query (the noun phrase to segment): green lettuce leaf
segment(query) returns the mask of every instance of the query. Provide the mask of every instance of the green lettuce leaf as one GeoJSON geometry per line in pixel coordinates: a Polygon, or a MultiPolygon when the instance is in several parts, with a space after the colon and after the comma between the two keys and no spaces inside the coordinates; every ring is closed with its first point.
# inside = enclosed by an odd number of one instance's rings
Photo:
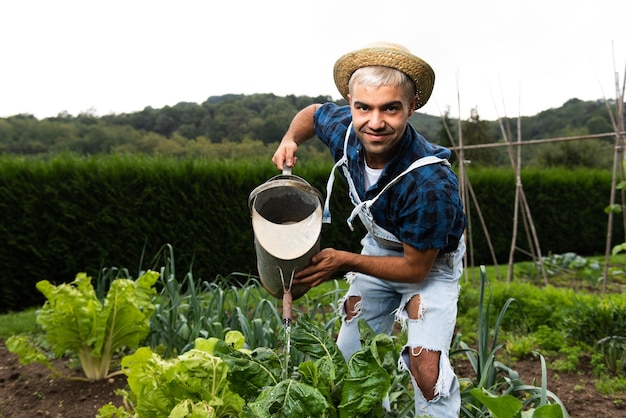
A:
{"type": "MultiPolygon", "coordinates": [[[[196,413],[202,404],[213,408],[217,417],[239,417],[245,403],[244,399],[230,389],[227,377],[228,367],[226,363],[219,358],[205,351],[193,349],[175,358],[165,360],[148,348],[142,347],[133,354],[122,359],[122,365],[128,378],[128,384],[136,399],[135,412],[142,417],[158,417],[169,416],[179,403],[188,400],[184,405],[195,405],[196,413]]],[[[179,406],[178,413],[182,412],[179,406]]]]}
{"type": "Polygon", "coordinates": [[[13,335],[7,339],[6,346],[9,351],[18,355],[20,363],[26,365],[37,362],[46,366],[53,372],[54,376],[63,376],[62,372],[58,370],[48,358],[47,354],[41,349],[29,338],[23,335],[13,335]]]}
{"type": "Polygon", "coordinates": [[[339,417],[346,418],[358,416],[367,417],[375,417],[382,416],[382,401],[387,394],[391,384],[390,376],[384,365],[388,356],[392,355],[395,349],[393,340],[390,336],[383,334],[374,335],[364,320],[359,320],[359,327],[362,336],[367,338],[363,341],[370,342],[351,357],[348,363],[348,373],[344,380],[341,403],[339,407],[339,417]]]}
{"type": "Polygon", "coordinates": [[[172,410],[168,418],[210,418],[217,417],[214,409],[209,405],[205,402],[199,402],[195,403],[187,399],[178,403],[172,410]]]}
{"type": "Polygon", "coordinates": [[[296,417],[323,417],[324,413],[329,407],[325,398],[317,389],[313,387],[293,379],[287,379],[280,382],[275,386],[269,387],[263,390],[256,401],[248,404],[254,415],[262,418],[279,417],[289,418],[296,417]]]}
{"type": "Polygon", "coordinates": [[[230,370],[229,377],[233,390],[243,397],[247,400],[253,400],[257,398],[262,390],[267,387],[276,385],[281,379],[283,368],[281,361],[277,354],[269,348],[261,347],[251,351],[244,351],[235,349],[232,345],[228,344],[223,341],[217,340],[213,348],[213,353],[221,358],[228,366],[230,370]]]}
{"type": "Polygon", "coordinates": [[[154,312],[155,308],[151,301],[156,291],[153,287],[160,275],[156,272],[148,271],[136,280],[114,279],[103,303],[97,297],[90,278],[84,273],[79,273],[73,282],[55,286],[46,280],[38,282],[36,287],[47,299],[36,321],[45,333],[46,340],[58,356],[68,352],[77,353],[86,377],[92,381],[107,378],[113,353],[120,348],[136,348],[148,334],[150,329],[150,318],[154,312]]]}
{"type": "Polygon", "coordinates": [[[293,328],[291,335],[291,342],[294,348],[304,353],[313,359],[327,359],[327,365],[331,364],[335,367],[328,367],[325,371],[333,382],[339,383],[341,377],[345,375],[347,371],[346,361],[337,346],[332,335],[325,330],[321,325],[302,315],[298,321],[297,326],[293,328]]]}

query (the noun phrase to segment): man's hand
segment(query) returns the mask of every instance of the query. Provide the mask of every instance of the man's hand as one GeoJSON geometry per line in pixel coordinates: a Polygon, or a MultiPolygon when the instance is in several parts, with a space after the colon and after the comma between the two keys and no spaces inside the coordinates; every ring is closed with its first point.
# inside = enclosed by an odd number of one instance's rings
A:
{"type": "Polygon", "coordinates": [[[284,166],[291,167],[295,165],[297,160],[296,153],[298,146],[307,140],[315,137],[314,120],[314,114],[321,104],[311,104],[298,112],[293,118],[287,131],[281,141],[272,159],[272,161],[279,170],[283,170],[284,166]]]}
{"type": "Polygon", "coordinates": [[[293,283],[300,286],[315,287],[332,278],[335,273],[343,266],[342,255],[344,252],[336,250],[332,248],[327,248],[322,250],[311,258],[311,264],[295,274],[293,283]]]}
{"type": "Polygon", "coordinates": [[[295,141],[291,141],[283,139],[279,145],[272,159],[272,161],[279,170],[283,170],[285,166],[289,167],[293,167],[297,160],[296,154],[298,146],[295,141]]]}

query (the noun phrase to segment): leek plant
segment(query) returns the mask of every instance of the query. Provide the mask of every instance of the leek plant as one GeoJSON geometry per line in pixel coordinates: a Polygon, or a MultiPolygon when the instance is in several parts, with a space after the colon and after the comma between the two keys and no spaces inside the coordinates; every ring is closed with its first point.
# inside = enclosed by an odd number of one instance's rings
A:
{"type": "MultiPolygon", "coordinates": [[[[246,345],[252,348],[265,347],[273,349],[282,347],[283,342],[283,332],[282,309],[279,305],[279,300],[271,296],[262,286],[258,277],[241,273],[233,273],[228,276],[218,276],[211,282],[195,279],[191,268],[181,277],[177,277],[173,248],[168,243],[152,263],[152,268],[160,270],[159,292],[155,302],[156,311],[151,321],[151,331],[145,344],[165,357],[173,357],[192,349],[197,338],[214,338],[223,339],[228,331],[235,330],[240,331],[245,337],[246,345]]],[[[294,302],[294,310],[296,314],[321,323],[324,329],[330,331],[337,330],[339,317],[337,313],[339,301],[344,292],[342,283],[335,280],[313,291],[294,302]]],[[[298,353],[294,352],[291,357],[298,357],[298,353]]],[[[297,364],[300,358],[292,358],[297,364]]]]}
{"type": "Polygon", "coordinates": [[[467,377],[459,379],[462,390],[462,403],[461,412],[462,416],[475,418],[484,417],[494,417],[498,418],[513,417],[521,417],[522,410],[530,410],[532,415],[525,414],[525,416],[568,418],[569,414],[559,398],[553,393],[547,390],[547,371],[544,357],[540,355],[542,367],[542,383],[540,387],[525,384],[515,370],[497,360],[497,355],[504,345],[498,341],[500,326],[510,306],[519,301],[510,297],[501,308],[492,331],[490,323],[491,294],[488,299],[485,298],[487,277],[484,266],[481,266],[480,294],[478,318],[478,328],[477,349],[471,348],[463,341],[459,341],[460,349],[453,351],[451,355],[465,354],[475,372],[476,380],[467,377]]]}
{"type": "Polygon", "coordinates": [[[179,280],[177,276],[173,248],[168,243],[162,251],[163,263],[161,269],[161,290],[155,303],[156,311],[153,317],[147,344],[165,357],[172,357],[192,349],[196,339],[213,337],[223,339],[229,330],[238,330],[243,333],[248,344],[254,347],[259,346],[275,347],[278,343],[277,329],[283,326],[276,303],[269,300],[255,277],[233,274],[225,277],[219,276],[212,282],[196,280],[190,268],[179,280]]]}
{"type": "Polygon", "coordinates": [[[626,369],[626,337],[622,336],[609,336],[598,341],[594,346],[595,350],[602,358],[607,371],[612,375],[617,376],[623,374],[626,369]]]}

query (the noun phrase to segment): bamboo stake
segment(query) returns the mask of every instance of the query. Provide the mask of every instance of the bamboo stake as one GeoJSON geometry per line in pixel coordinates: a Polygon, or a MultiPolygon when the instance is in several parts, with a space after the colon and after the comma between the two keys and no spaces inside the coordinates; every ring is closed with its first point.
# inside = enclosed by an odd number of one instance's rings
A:
{"type": "MultiPolygon", "coordinates": [[[[626,131],[622,129],[618,132],[611,132],[598,134],[594,134],[575,136],[552,138],[548,138],[535,140],[531,140],[511,143],[506,142],[496,143],[482,144],[468,145],[464,146],[464,149],[474,149],[491,148],[508,147],[512,146],[515,147],[548,143],[560,142],[577,140],[594,139],[609,137],[614,137],[616,134],[625,135],[626,131]]],[[[450,150],[457,150],[461,147],[457,146],[458,147],[451,147],[450,150]]]]}
{"type": "MultiPolygon", "coordinates": [[[[513,221],[513,227],[511,244],[509,253],[507,273],[507,283],[511,283],[513,274],[514,254],[516,247],[518,227],[519,219],[518,221],[519,207],[519,194],[521,183],[520,177],[517,175],[517,171],[515,161],[513,157],[512,143],[507,139],[510,138],[508,124],[506,131],[502,119],[498,116],[498,121],[500,129],[506,144],[508,145],[507,150],[511,165],[513,168],[515,173],[515,193],[514,198],[513,221]]],[[[506,116],[506,109],[505,114],[506,116]]]]}
{"type": "MultiPolygon", "coordinates": [[[[622,82],[622,88],[620,93],[619,80],[616,71],[615,75],[616,91],[616,117],[614,118],[607,104],[607,109],[609,113],[615,132],[614,158],[613,163],[613,172],[611,184],[609,208],[612,208],[615,203],[615,198],[618,172],[622,180],[624,179],[623,162],[623,152],[624,140],[623,136],[624,130],[623,106],[624,100],[624,85],[626,85],[626,69],[624,72],[624,82],[622,82]]],[[[607,233],[605,251],[605,262],[603,276],[603,292],[606,292],[609,278],[608,274],[611,252],[613,221],[613,211],[612,209],[608,211],[607,233]]],[[[624,192],[622,189],[622,213],[624,213],[624,192]]]]}
{"type": "Polygon", "coordinates": [[[528,218],[528,222],[531,232],[531,236],[533,240],[534,247],[536,250],[536,254],[534,254],[538,261],[544,281],[544,285],[548,285],[547,275],[544,264],[539,241],[535,226],[532,217],[528,203],[526,197],[524,193],[521,193],[521,198],[523,206],[526,212],[526,217],[528,218]]]}
{"type": "MultiPolygon", "coordinates": [[[[501,274],[499,268],[497,259],[495,254],[495,250],[492,242],[490,236],[483,214],[468,177],[466,175],[465,184],[471,196],[483,230],[492,259],[498,280],[501,280],[501,274]]],[[[456,144],[453,136],[448,127],[444,116],[441,115],[443,123],[444,129],[448,138],[453,146],[456,144]]],[[[468,227],[470,231],[468,235],[471,237],[471,223],[469,207],[466,206],[466,216],[468,216],[468,227]]],[[[458,148],[453,150],[459,161],[462,160],[458,148]]],[[[473,250],[471,250],[470,264],[474,268],[473,250]]],[[[471,249],[473,248],[472,242],[470,240],[469,247],[471,249]]],[[[461,177],[459,181],[464,181],[461,177]]]]}
{"type": "MultiPolygon", "coordinates": [[[[463,145],[463,138],[461,126],[460,95],[458,84],[458,78],[457,80],[457,104],[459,111],[459,117],[457,123],[459,138],[459,188],[460,195],[465,208],[466,216],[469,216],[468,203],[465,190],[466,190],[465,180],[466,176],[465,169],[465,161],[463,145]]],[[[471,255],[473,255],[473,241],[471,235],[471,229],[469,219],[468,222],[468,229],[466,239],[468,243],[467,247],[471,255]]],[[[468,251],[466,251],[464,255],[464,265],[468,266],[468,251]]],[[[467,269],[464,269],[465,281],[468,282],[468,274],[467,269]]],[[[472,257],[472,268],[473,266],[473,256],[472,257]]]]}
{"type": "Polygon", "coordinates": [[[516,246],[517,238],[518,225],[519,221],[518,217],[519,209],[519,197],[521,185],[519,180],[516,176],[515,195],[514,201],[513,224],[513,229],[511,242],[508,261],[507,278],[507,283],[510,283],[512,280],[514,265],[514,255],[516,246]]]}
{"type": "MultiPolygon", "coordinates": [[[[528,221],[528,226],[529,226],[534,246],[532,244],[530,248],[534,248],[533,252],[539,265],[544,281],[544,285],[547,286],[548,282],[539,241],[532,215],[523,188],[521,180],[521,147],[517,147],[518,158],[517,166],[520,188],[521,186],[521,196],[523,207],[525,211],[525,217],[528,221]]],[[[521,142],[521,116],[518,114],[517,134],[518,142],[521,142]]]]}
{"type": "Polygon", "coordinates": [[[467,186],[478,215],[481,225],[485,234],[487,242],[494,265],[496,272],[497,279],[501,281],[501,276],[495,253],[495,250],[491,241],[490,237],[488,233],[487,226],[472,186],[468,180],[467,186]]]}
{"type": "Polygon", "coordinates": [[[499,126],[505,142],[511,164],[515,174],[515,194],[513,220],[513,230],[509,256],[509,261],[507,273],[507,283],[511,283],[513,276],[514,255],[516,248],[519,219],[519,215],[520,209],[523,215],[522,219],[528,240],[533,261],[539,264],[541,269],[545,284],[547,285],[547,278],[539,245],[539,241],[537,237],[529,206],[526,199],[521,178],[521,146],[521,115],[518,115],[517,122],[517,154],[515,159],[513,153],[513,143],[510,139],[509,129],[505,129],[502,119],[498,116],[499,126]],[[522,204],[520,207],[520,200],[522,204]]]}
{"type": "MultiPolygon", "coordinates": [[[[624,112],[624,95],[626,87],[626,68],[625,68],[622,82],[621,93],[619,93],[619,82],[617,78],[617,72],[615,73],[616,81],[616,92],[617,90],[616,98],[617,124],[617,129],[614,128],[615,131],[624,131],[624,120],[623,116],[624,112]]],[[[626,209],[622,211],[622,218],[624,234],[624,240],[626,243],[626,209]]],[[[624,165],[622,162],[619,166],[620,181],[624,181],[626,177],[624,165]]],[[[622,146],[620,148],[620,160],[623,161],[624,145],[624,139],[623,135],[620,135],[619,140],[622,146]]],[[[621,200],[623,210],[626,201],[626,190],[621,188],[621,200]]],[[[615,69],[615,56],[613,53],[613,65],[615,69]]]]}
{"type": "MultiPolygon", "coordinates": [[[[509,258],[507,274],[507,283],[511,282],[513,277],[514,255],[516,246],[519,220],[519,206],[520,196],[522,192],[521,171],[520,164],[516,164],[513,155],[512,147],[510,145],[508,148],[509,157],[515,174],[515,195],[514,202],[513,225],[513,230],[509,255],[509,258]]],[[[521,147],[517,147],[518,152],[521,147]]],[[[507,142],[512,143],[508,139],[507,142]]],[[[519,136],[518,141],[519,143],[519,136]]]]}

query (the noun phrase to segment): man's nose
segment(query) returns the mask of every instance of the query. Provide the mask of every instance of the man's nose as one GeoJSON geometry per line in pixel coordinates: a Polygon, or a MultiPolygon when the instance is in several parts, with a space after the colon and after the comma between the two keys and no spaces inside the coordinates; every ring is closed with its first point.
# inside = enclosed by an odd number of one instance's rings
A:
{"type": "Polygon", "coordinates": [[[375,111],[371,113],[371,117],[368,124],[369,124],[370,128],[374,130],[378,130],[384,128],[385,124],[383,115],[380,111],[375,111]]]}

